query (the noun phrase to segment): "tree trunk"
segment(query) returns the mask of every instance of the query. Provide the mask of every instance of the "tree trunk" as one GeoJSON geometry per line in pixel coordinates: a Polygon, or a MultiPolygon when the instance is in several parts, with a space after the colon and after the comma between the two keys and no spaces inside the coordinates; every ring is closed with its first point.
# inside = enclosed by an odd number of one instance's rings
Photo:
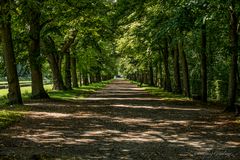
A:
{"type": "Polygon", "coordinates": [[[183,79],[184,95],[188,97],[190,97],[190,89],[189,78],[189,74],[188,65],[185,53],[183,47],[183,43],[181,40],[179,43],[179,50],[180,60],[182,65],[183,79]]]}
{"type": "Polygon", "coordinates": [[[83,84],[85,85],[89,85],[88,73],[87,72],[83,72],[83,84]]]}
{"type": "Polygon", "coordinates": [[[161,52],[159,49],[159,65],[158,63],[159,67],[158,65],[159,69],[159,87],[163,88],[164,87],[163,82],[164,81],[163,79],[163,75],[162,71],[163,73],[162,68],[162,63],[161,56],[161,52]]]}
{"type": "Polygon", "coordinates": [[[235,10],[235,0],[232,0],[232,5],[230,8],[230,45],[231,63],[229,78],[228,95],[228,106],[226,109],[226,111],[234,111],[235,109],[234,104],[236,100],[237,82],[237,69],[238,51],[238,34],[237,30],[238,24],[238,19],[237,14],[235,10]]]}
{"type": "Polygon", "coordinates": [[[149,67],[149,82],[150,86],[154,86],[154,78],[153,67],[152,60],[150,60],[149,67]]]}
{"type": "Polygon", "coordinates": [[[21,94],[19,83],[19,81],[17,73],[16,64],[13,46],[12,36],[11,27],[11,17],[9,11],[9,7],[10,7],[7,0],[4,0],[0,2],[0,14],[3,19],[2,23],[0,26],[0,34],[2,38],[3,50],[3,54],[6,67],[7,74],[8,88],[8,100],[9,104],[23,104],[21,94]]]}
{"type": "Polygon", "coordinates": [[[159,81],[158,83],[159,76],[158,78],[159,74],[159,73],[158,69],[159,71],[158,64],[155,64],[156,69],[155,72],[155,82],[154,80],[155,86],[159,86],[159,81]]]}
{"type": "Polygon", "coordinates": [[[29,55],[29,59],[31,71],[32,85],[32,98],[35,99],[50,98],[44,89],[43,84],[43,80],[41,68],[40,53],[40,29],[41,31],[40,22],[40,11],[38,11],[34,8],[32,8],[29,15],[30,17],[30,29],[29,34],[30,38],[29,55]]]}
{"type": "Polygon", "coordinates": [[[49,54],[48,56],[48,60],[50,65],[51,71],[52,69],[53,83],[53,90],[66,90],[66,87],[64,85],[62,76],[58,66],[58,60],[57,60],[58,58],[53,55],[55,54],[49,54]]]}
{"type": "Polygon", "coordinates": [[[171,92],[172,91],[171,82],[169,68],[168,58],[169,56],[168,43],[167,39],[163,40],[165,41],[165,47],[163,53],[162,51],[163,55],[164,69],[165,73],[164,86],[164,90],[171,92]]]}
{"type": "Polygon", "coordinates": [[[79,87],[78,84],[77,74],[76,63],[76,57],[74,57],[75,55],[72,57],[71,58],[71,73],[73,86],[74,88],[78,88],[79,87]]]}
{"type": "Polygon", "coordinates": [[[174,69],[174,73],[175,89],[175,93],[181,94],[182,92],[181,80],[180,71],[179,56],[179,51],[177,46],[176,46],[173,52],[175,53],[173,53],[174,69]]]}
{"type": "Polygon", "coordinates": [[[82,82],[83,84],[82,79],[82,71],[80,71],[79,74],[79,78],[80,86],[82,86],[82,82]]]}
{"type": "Polygon", "coordinates": [[[55,46],[53,39],[49,36],[44,39],[43,38],[44,49],[46,53],[45,53],[47,57],[50,67],[52,71],[53,83],[53,90],[66,90],[66,87],[64,85],[62,75],[59,66],[60,57],[55,46]]]}
{"type": "Polygon", "coordinates": [[[100,67],[98,67],[96,73],[96,82],[101,82],[102,81],[101,76],[101,72],[100,67]]]}
{"type": "Polygon", "coordinates": [[[72,89],[71,78],[71,66],[70,57],[70,53],[68,50],[65,54],[65,73],[64,77],[65,75],[64,79],[65,81],[65,85],[67,89],[67,90],[71,90],[72,89]]]}
{"type": "Polygon", "coordinates": [[[201,33],[202,31],[201,36],[201,101],[203,102],[207,102],[207,60],[206,49],[207,51],[206,43],[207,39],[206,38],[206,24],[204,19],[202,26],[201,33]]]}

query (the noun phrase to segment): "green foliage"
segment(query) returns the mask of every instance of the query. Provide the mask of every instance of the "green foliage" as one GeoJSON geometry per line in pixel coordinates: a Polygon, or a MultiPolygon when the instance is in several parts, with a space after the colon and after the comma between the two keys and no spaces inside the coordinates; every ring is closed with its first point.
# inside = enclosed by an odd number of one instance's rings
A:
{"type": "Polygon", "coordinates": [[[22,115],[23,114],[17,113],[19,112],[14,111],[0,110],[0,129],[3,129],[8,127],[13,124],[17,122],[21,119],[22,115]]]}
{"type": "MultiPolygon", "coordinates": [[[[170,79],[174,80],[173,50],[182,41],[184,45],[184,52],[187,58],[192,92],[200,92],[199,86],[201,59],[201,27],[204,21],[207,27],[207,48],[209,85],[209,97],[215,99],[220,93],[214,90],[219,90],[214,81],[228,81],[229,66],[230,62],[229,49],[229,9],[230,1],[216,0],[217,1],[204,0],[194,1],[182,0],[171,0],[167,1],[153,0],[132,1],[124,0],[84,0],[80,1],[72,0],[23,0],[19,1],[12,1],[11,5],[12,27],[14,46],[20,79],[29,79],[30,73],[28,58],[28,48],[30,39],[29,32],[29,23],[32,11],[40,12],[41,54],[38,61],[42,63],[42,71],[45,79],[52,79],[52,72],[47,57],[49,53],[57,55],[61,64],[58,66],[65,66],[61,60],[64,56],[63,49],[66,41],[71,39],[73,30],[77,32],[76,38],[69,48],[72,57],[77,58],[77,73],[93,77],[100,73],[102,77],[106,76],[111,77],[117,74],[130,75],[149,74],[149,68],[152,66],[155,78],[158,86],[165,75],[163,64],[163,58],[162,54],[164,50],[166,40],[168,42],[170,79]],[[53,44],[45,40],[51,37],[53,44]]],[[[3,58],[0,57],[0,80],[6,80],[6,73],[3,58]]],[[[236,1],[236,10],[239,16],[240,10],[240,4],[236,1]]],[[[3,50],[0,46],[0,56],[3,50]]]]}

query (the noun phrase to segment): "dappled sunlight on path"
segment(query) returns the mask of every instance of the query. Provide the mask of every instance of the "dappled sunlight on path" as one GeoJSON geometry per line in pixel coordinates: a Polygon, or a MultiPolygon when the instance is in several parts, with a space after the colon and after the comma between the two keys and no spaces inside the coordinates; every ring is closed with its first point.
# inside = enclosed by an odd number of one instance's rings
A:
{"type": "Polygon", "coordinates": [[[120,80],[116,80],[104,89],[97,92],[84,100],[74,101],[39,101],[29,102],[25,105],[31,106],[31,110],[26,112],[26,118],[19,124],[10,128],[0,132],[0,157],[11,157],[12,154],[19,159],[30,159],[35,155],[49,159],[144,159],[175,159],[207,159],[238,160],[240,156],[239,151],[240,145],[239,126],[231,123],[228,116],[217,111],[215,112],[194,106],[184,105],[168,105],[162,102],[160,98],[155,97],[148,94],[142,89],[126,81],[120,80]]]}

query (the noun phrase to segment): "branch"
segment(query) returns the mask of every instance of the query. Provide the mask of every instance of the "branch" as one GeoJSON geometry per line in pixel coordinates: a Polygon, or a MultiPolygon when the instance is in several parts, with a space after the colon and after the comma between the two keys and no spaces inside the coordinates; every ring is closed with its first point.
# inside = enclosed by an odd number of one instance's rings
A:
{"type": "Polygon", "coordinates": [[[47,20],[40,25],[40,30],[46,25],[54,20],[55,19],[49,19],[47,20]]]}
{"type": "Polygon", "coordinates": [[[65,41],[65,42],[61,50],[62,53],[64,53],[70,48],[74,41],[77,35],[78,31],[77,30],[73,30],[75,31],[72,31],[71,36],[72,37],[65,41]]]}

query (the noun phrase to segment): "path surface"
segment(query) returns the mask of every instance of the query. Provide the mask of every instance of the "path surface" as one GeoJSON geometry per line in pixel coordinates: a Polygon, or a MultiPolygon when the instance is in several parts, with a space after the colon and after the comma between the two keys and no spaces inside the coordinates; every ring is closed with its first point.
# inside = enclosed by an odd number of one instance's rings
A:
{"type": "Polygon", "coordinates": [[[156,159],[163,160],[195,159],[212,160],[240,160],[240,129],[228,123],[228,117],[217,112],[195,107],[183,105],[166,105],[158,98],[151,96],[141,89],[126,81],[120,80],[115,80],[114,82],[83,101],[71,102],[64,101],[30,102],[26,105],[33,106],[31,111],[27,112],[26,118],[17,125],[5,130],[0,131],[0,159],[102,159],[116,160],[118,159],[129,160],[133,159],[140,160],[156,159]]]}

